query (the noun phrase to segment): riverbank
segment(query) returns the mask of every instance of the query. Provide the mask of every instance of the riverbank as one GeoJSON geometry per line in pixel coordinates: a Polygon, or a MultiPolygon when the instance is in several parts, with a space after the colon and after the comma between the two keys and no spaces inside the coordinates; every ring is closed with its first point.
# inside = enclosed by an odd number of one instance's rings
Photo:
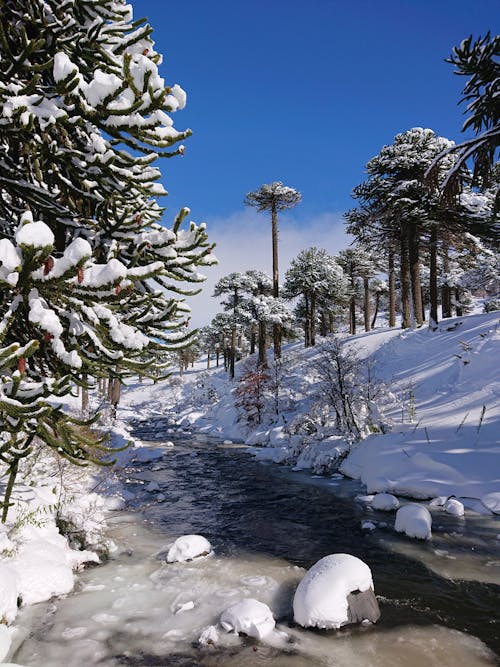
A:
{"type": "MultiPolygon", "coordinates": [[[[142,435],[136,437],[133,448],[119,455],[118,467],[113,470],[76,469],[40,452],[25,470],[14,495],[16,502],[7,524],[1,528],[0,585],[4,625],[0,625],[0,660],[12,654],[25,637],[14,625],[19,602],[27,606],[74,590],[75,572],[108,552],[115,558],[113,541],[107,534],[110,513],[133,502],[138,489],[131,490],[122,474],[129,464],[160,462],[169,452],[173,440],[196,432],[200,438],[214,436],[230,445],[234,441],[246,442],[254,456],[264,464],[281,463],[304,480],[319,472],[323,476],[313,481],[328,485],[337,494],[344,478],[356,479],[363,487],[348,486],[349,503],[356,502],[359,525],[367,536],[384,544],[389,550],[412,557],[446,578],[497,582],[500,544],[498,470],[500,466],[498,354],[499,346],[498,313],[453,319],[436,331],[380,330],[347,340],[361,359],[372,362],[386,388],[377,408],[389,432],[368,436],[353,446],[337,434],[327,420],[313,422],[313,431],[289,433],[291,421],[310,423],[318,402],[314,364],[319,352],[296,344],[286,348],[280,380],[281,419],[268,412],[260,425],[249,427],[234,404],[234,383],[228,382],[224,369],[205,369],[202,362],[181,381],[175,377],[163,384],[134,386],[125,392],[113,430],[113,444],[118,447],[130,438],[130,422],[142,424],[142,435]],[[423,548],[412,540],[397,537],[393,532],[394,515],[371,507],[375,494],[383,491],[398,495],[402,503],[414,498],[430,508],[436,527],[430,548],[423,548]],[[449,514],[445,508],[450,497],[464,507],[464,515],[449,514]],[[59,534],[58,527],[66,531],[70,542],[59,534]]],[[[144,488],[152,507],[159,507],[170,499],[152,479],[144,488]]],[[[182,462],[190,471],[190,458],[186,455],[182,462]]]]}
{"type": "Polygon", "coordinates": [[[135,435],[151,446],[121,469],[123,484],[130,495],[127,511],[117,513],[110,523],[110,535],[118,547],[106,565],[81,572],[75,594],[22,609],[18,622],[30,628],[30,635],[14,658],[22,665],[118,667],[122,665],[200,667],[254,667],[257,661],[264,667],[345,667],[354,664],[364,667],[390,664],[394,667],[433,667],[492,667],[496,659],[486,646],[496,652],[500,646],[497,626],[490,623],[496,609],[498,588],[475,582],[455,582],[432,573],[417,560],[388,550],[361,528],[362,508],[352,501],[352,491],[360,482],[343,479],[334,494],[324,478],[315,478],[303,472],[292,474],[286,468],[255,460],[241,447],[179,432],[166,435],[163,420],[152,418],[137,424],[135,435]],[[338,632],[316,632],[293,624],[292,600],[296,587],[308,568],[327,553],[355,554],[370,566],[383,617],[375,626],[350,627],[338,632]],[[249,596],[270,606],[283,640],[280,645],[223,632],[218,623],[223,610],[249,596]],[[190,533],[204,534],[213,547],[213,556],[189,563],[166,563],[166,554],[177,537],[190,533]],[[203,642],[209,630],[212,643],[203,642]]]}
{"type": "Polygon", "coordinates": [[[230,383],[223,368],[205,369],[203,361],[180,378],[176,376],[161,385],[131,387],[123,397],[122,414],[143,417],[160,414],[177,427],[255,446],[254,454],[259,458],[322,474],[331,474],[339,470],[343,475],[361,480],[369,494],[386,492],[405,498],[431,501],[444,507],[448,498],[456,498],[467,510],[488,514],[500,514],[500,485],[497,472],[500,467],[500,383],[499,376],[500,340],[499,313],[495,312],[450,319],[441,323],[436,331],[425,328],[414,330],[382,329],[346,338],[343,345],[354,352],[362,364],[369,364],[380,390],[373,407],[383,432],[368,434],[354,444],[339,435],[318,393],[317,363],[321,347],[305,349],[298,343],[286,346],[279,371],[279,389],[270,396],[260,424],[248,424],[244,411],[235,406],[235,392],[244,369],[244,362],[237,364],[236,380],[230,383]],[[280,416],[274,412],[277,392],[280,416]]]}

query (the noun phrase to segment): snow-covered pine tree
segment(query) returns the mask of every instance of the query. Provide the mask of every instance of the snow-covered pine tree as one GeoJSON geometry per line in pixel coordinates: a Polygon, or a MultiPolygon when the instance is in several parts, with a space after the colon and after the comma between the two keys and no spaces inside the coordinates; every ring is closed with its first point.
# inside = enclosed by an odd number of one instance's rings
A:
{"type": "MultiPolygon", "coordinates": [[[[56,392],[68,387],[67,376],[82,384],[86,375],[110,374],[120,379],[125,373],[139,370],[143,376],[157,355],[185,344],[192,334],[185,331],[188,310],[182,302],[186,283],[196,285],[202,280],[197,267],[214,263],[204,225],[180,228],[189,211],[181,211],[170,230],[159,224],[163,212],[156,199],[166,191],[158,182],[161,172],[153,165],[158,156],[169,157],[183,152],[183,146],[174,147],[190,133],[176,132],[168,113],[184,106],[185,94],[179,86],[166,86],[158,72],[161,56],[154,51],[150,25],[133,21],[131,7],[123,0],[78,0],[62,3],[57,0],[11,0],[2,4],[0,19],[0,79],[2,168],[0,172],[0,227],[4,253],[20,268],[7,273],[2,296],[2,315],[9,320],[3,331],[3,342],[8,350],[13,344],[30,351],[30,363],[23,362],[26,383],[44,383],[47,377],[60,383],[56,392]],[[16,283],[8,280],[9,273],[17,273],[16,283]]],[[[50,445],[49,431],[37,433],[50,445]]]]}
{"type": "MultiPolygon", "coordinates": [[[[461,189],[461,180],[468,177],[466,163],[470,160],[474,162],[473,183],[483,189],[490,186],[492,172],[500,144],[500,107],[498,100],[500,89],[500,36],[488,32],[485,36],[474,39],[472,35],[462,41],[460,45],[453,48],[452,55],[445,61],[455,66],[455,74],[469,77],[463,91],[463,96],[460,102],[465,102],[468,116],[464,122],[462,130],[472,129],[476,136],[461,143],[447,148],[433,160],[427,171],[427,175],[435,179],[436,169],[443,158],[453,152],[456,157],[453,164],[448,170],[445,178],[441,180],[440,186],[447,197],[456,195],[461,189]]],[[[498,240],[500,236],[497,227],[483,226],[479,231],[491,238],[498,240]]],[[[500,208],[500,189],[497,182],[495,197],[497,214],[500,208]]]]}
{"type": "MultiPolygon", "coordinates": [[[[278,212],[295,207],[302,200],[302,195],[296,190],[278,181],[270,184],[264,184],[257,190],[247,193],[243,203],[255,208],[259,211],[269,211],[271,215],[272,237],[273,294],[275,298],[279,298],[279,276],[278,253],[278,212]]],[[[280,359],[281,353],[281,332],[279,324],[276,323],[273,327],[274,351],[275,357],[280,359]]]]}
{"type": "Polygon", "coordinates": [[[285,275],[283,293],[286,298],[293,299],[302,296],[304,300],[305,310],[304,338],[306,347],[314,346],[316,342],[316,323],[318,308],[325,302],[347,302],[348,294],[348,285],[346,277],[339,263],[326,250],[313,247],[300,251],[296,258],[291,261],[290,266],[285,275]]]}
{"type": "MultiPolygon", "coordinates": [[[[414,128],[398,135],[390,146],[384,146],[380,153],[369,161],[366,168],[369,176],[365,183],[355,189],[354,196],[360,202],[361,210],[347,213],[348,230],[374,249],[369,235],[362,230],[365,221],[378,231],[375,237],[378,246],[383,243],[392,248],[397,243],[399,256],[402,321],[403,328],[410,327],[413,320],[420,326],[424,319],[420,271],[422,242],[428,243],[431,260],[430,280],[431,284],[431,320],[437,313],[437,254],[439,245],[444,261],[450,244],[450,236],[459,219],[457,213],[442,205],[437,187],[431,187],[425,180],[425,172],[438,154],[453,146],[452,142],[437,136],[431,129],[414,128]]],[[[454,158],[450,155],[439,164],[438,181],[442,181],[454,158]]],[[[455,231],[461,231],[458,225],[455,231]]]]}
{"type": "Polygon", "coordinates": [[[358,244],[358,245],[339,252],[337,261],[343,269],[349,280],[349,326],[351,335],[356,333],[356,299],[358,291],[357,286],[357,279],[360,278],[363,282],[363,310],[365,331],[371,330],[369,279],[375,275],[377,271],[377,267],[370,254],[367,249],[358,244]]]}

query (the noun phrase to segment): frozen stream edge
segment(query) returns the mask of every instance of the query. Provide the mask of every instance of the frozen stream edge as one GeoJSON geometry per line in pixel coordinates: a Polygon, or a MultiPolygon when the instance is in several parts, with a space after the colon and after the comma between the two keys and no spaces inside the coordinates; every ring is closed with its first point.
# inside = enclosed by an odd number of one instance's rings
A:
{"type": "MultiPolygon", "coordinates": [[[[188,564],[164,564],[158,557],[178,535],[170,536],[150,526],[136,512],[118,514],[111,520],[110,535],[120,548],[113,559],[102,567],[85,571],[80,575],[76,591],[66,598],[23,609],[18,618],[19,625],[32,630],[14,658],[21,664],[50,666],[113,665],[254,665],[256,643],[226,634],[218,647],[193,648],[204,628],[217,622],[220,613],[228,606],[242,597],[255,597],[269,605],[278,621],[288,619],[294,589],[305,571],[282,559],[256,554],[238,553],[237,557],[217,556],[188,564]],[[183,610],[190,602],[194,603],[193,609],[183,610]]],[[[275,666],[344,665],[454,665],[464,667],[495,664],[492,655],[478,639],[440,626],[408,627],[381,632],[374,628],[347,630],[341,633],[313,633],[282,623],[277,626],[289,635],[290,641],[278,646],[258,645],[259,662],[275,666]]]]}

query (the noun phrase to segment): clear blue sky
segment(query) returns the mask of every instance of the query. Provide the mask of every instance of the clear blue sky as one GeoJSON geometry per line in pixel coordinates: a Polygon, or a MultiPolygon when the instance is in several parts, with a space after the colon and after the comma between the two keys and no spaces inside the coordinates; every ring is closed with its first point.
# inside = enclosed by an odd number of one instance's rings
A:
{"type": "MultiPolygon", "coordinates": [[[[193,136],[186,141],[186,156],[163,162],[164,183],[170,194],[165,202],[172,217],[181,205],[189,205],[195,221],[206,221],[215,238],[229,229],[231,221],[243,227],[250,213],[241,203],[246,192],[278,179],[303,193],[302,205],[282,219],[281,230],[285,234],[287,224],[306,230],[322,218],[328,226],[353,204],[349,193],[363,178],[364,165],[384,144],[391,143],[395,134],[415,126],[428,127],[453,140],[461,140],[462,108],[457,105],[465,79],[453,74],[452,66],[444,62],[453,46],[472,33],[476,36],[498,31],[500,24],[500,2],[494,0],[245,0],[132,0],[135,17],[146,16],[154,29],[156,48],[165,56],[161,71],[168,84],[179,83],[188,93],[187,109],[173,115],[177,129],[192,128],[193,136]]],[[[321,225],[315,224],[318,237],[304,238],[304,245],[321,245],[321,225]]],[[[228,263],[226,273],[236,269],[228,263]]],[[[270,271],[270,255],[265,264],[270,271]]]]}

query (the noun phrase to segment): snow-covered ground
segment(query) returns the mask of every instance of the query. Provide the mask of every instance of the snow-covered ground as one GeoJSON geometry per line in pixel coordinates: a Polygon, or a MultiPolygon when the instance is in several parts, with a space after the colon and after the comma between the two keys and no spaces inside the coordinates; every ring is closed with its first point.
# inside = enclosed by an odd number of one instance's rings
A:
{"type": "MultiPolygon", "coordinates": [[[[378,405],[391,431],[369,435],[353,445],[338,435],[326,417],[316,416],[319,400],[314,365],[319,349],[304,350],[299,342],[285,348],[280,380],[279,419],[270,408],[261,424],[250,428],[234,404],[234,387],[222,368],[206,370],[206,362],[200,362],[180,380],[176,375],[163,384],[136,385],[125,391],[112,437],[118,446],[128,438],[125,426],[128,419],[146,419],[152,415],[164,415],[170,425],[214,435],[230,442],[236,440],[248,443],[258,458],[288,464],[295,469],[338,475],[337,466],[344,475],[361,480],[368,492],[363,501],[375,511],[394,512],[411,499],[422,501],[434,511],[447,513],[460,521],[463,513],[474,512],[494,517],[500,513],[500,433],[499,312],[457,318],[440,323],[439,330],[379,330],[349,338],[345,342],[363,359],[374,361],[378,376],[385,382],[386,390],[378,405]],[[291,422],[308,420],[316,425],[307,432],[289,433],[291,422]]],[[[28,460],[16,486],[7,524],[0,526],[0,615],[6,625],[0,625],[0,662],[12,654],[24,636],[14,626],[19,604],[27,605],[71,592],[75,581],[74,572],[115,547],[106,534],[106,513],[124,506],[127,496],[113,472],[73,468],[42,452],[28,460]],[[57,531],[62,525],[75,549],[57,531]]],[[[151,460],[156,452],[136,441],[135,448],[120,455],[122,465],[132,456],[137,460],[151,460]]],[[[383,524],[375,518],[369,529],[383,524]]],[[[161,447],[167,448],[172,444],[165,440],[161,447]]]]}
{"type": "Polygon", "coordinates": [[[234,404],[234,390],[238,382],[230,383],[222,368],[207,370],[201,362],[181,380],[176,376],[164,384],[131,388],[124,396],[122,411],[139,417],[152,412],[169,415],[179,426],[255,446],[254,454],[259,458],[318,472],[334,471],[345,452],[350,451],[339,467],[343,475],[362,480],[369,494],[385,492],[401,497],[423,500],[430,499],[450,512],[456,512],[459,505],[448,502],[451,497],[475,512],[500,513],[500,317],[498,312],[448,319],[441,322],[436,332],[425,327],[417,330],[379,329],[348,338],[345,343],[362,359],[370,361],[377,375],[386,385],[378,406],[389,424],[390,432],[371,434],[351,446],[332,429],[327,419],[318,417],[310,433],[289,433],[292,420],[308,420],[318,409],[319,399],[314,365],[318,355],[318,348],[303,349],[300,343],[285,346],[281,375],[280,419],[270,409],[264,416],[263,423],[250,428],[234,404]]]}

